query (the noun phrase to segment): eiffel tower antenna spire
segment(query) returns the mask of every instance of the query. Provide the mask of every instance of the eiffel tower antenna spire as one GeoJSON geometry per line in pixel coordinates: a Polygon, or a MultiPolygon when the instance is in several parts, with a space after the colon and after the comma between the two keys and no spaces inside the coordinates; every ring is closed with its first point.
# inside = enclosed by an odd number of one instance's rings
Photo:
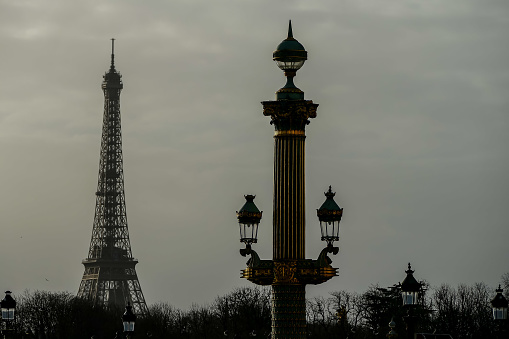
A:
{"type": "Polygon", "coordinates": [[[115,69],[114,62],[114,43],[115,39],[113,38],[111,39],[112,43],[112,47],[111,60],[111,64],[110,68],[113,69],[115,69]]]}
{"type": "Polygon", "coordinates": [[[92,234],[88,256],[83,262],[85,269],[78,293],[78,297],[89,299],[95,304],[111,307],[125,308],[128,303],[132,305],[134,312],[139,315],[148,314],[148,309],[138,279],[135,268],[138,261],[133,258],[130,244],[127,221],[125,201],[120,110],[120,93],[123,88],[123,84],[120,73],[114,69],[114,39],[112,39],[111,67],[104,77],[102,85],[104,96],[104,109],[98,181],[95,212],[92,234]]]}

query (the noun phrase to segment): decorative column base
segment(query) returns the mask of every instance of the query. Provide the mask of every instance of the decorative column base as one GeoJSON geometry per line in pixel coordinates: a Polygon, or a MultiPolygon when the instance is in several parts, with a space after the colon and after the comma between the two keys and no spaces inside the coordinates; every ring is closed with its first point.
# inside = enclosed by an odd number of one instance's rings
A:
{"type": "Polygon", "coordinates": [[[272,285],[272,305],[271,309],[272,315],[272,339],[306,339],[306,312],[305,289],[305,285],[272,285]]]}

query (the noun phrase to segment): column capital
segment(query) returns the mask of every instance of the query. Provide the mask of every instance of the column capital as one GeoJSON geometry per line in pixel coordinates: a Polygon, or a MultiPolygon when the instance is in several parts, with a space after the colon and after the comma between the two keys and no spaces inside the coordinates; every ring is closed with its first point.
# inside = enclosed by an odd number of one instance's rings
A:
{"type": "MultiPolygon", "coordinates": [[[[318,104],[314,104],[312,100],[281,100],[277,101],[262,101],[263,109],[263,115],[271,117],[271,124],[275,124],[276,131],[304,131],[306,125],[309,124],[309,119],[317,116],[317,110],[318,104]]],[[[299,134],[295,132],[294,134],[299,134]]]]}

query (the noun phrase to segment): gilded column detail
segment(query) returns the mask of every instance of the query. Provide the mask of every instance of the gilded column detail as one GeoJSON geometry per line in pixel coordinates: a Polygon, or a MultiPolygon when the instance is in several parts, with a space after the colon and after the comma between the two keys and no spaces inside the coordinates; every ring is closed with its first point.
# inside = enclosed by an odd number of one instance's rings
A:
{"type": "Polygon", "coordinates": [[[305,285],[273,285],[272,290],[271,310],[272,316],[272,338],[297,339],[306,339],[306,324],[305,285]]]}

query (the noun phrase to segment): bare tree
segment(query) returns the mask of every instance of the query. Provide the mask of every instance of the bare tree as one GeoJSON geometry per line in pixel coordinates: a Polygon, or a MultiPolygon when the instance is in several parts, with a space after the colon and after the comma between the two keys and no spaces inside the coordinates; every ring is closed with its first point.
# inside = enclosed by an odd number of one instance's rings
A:
{"type": "Polygon", "coordinates": [[[477,283],[471,286],[461,284],[455,289],[448,285],[444,284],[434,290],[432,297],[432,305],[435,311],[432,317],[432,326],[440,333],[447,333],[456,338],[485,338],[490,336],[493,330],[494,326],[491,316],[490,295],[492,294],[490,289],[485,283],[477,283]]]}
{"type": "Polygon", "coordinates": [[[119,311],[107,310],[100,307],[95,307],[87,301],[76,297],[67,292],[25,291],[20,295],[16,296],[17,306],[16,329],[18,333],[23,333],[25,337],[43,338],[47,339],[74,338],[78,339],[83,338],[89,339],[93,334],[97,338],[108,338],[110,333],[114,333],[116,325],[121,327],[119,311]]]}

